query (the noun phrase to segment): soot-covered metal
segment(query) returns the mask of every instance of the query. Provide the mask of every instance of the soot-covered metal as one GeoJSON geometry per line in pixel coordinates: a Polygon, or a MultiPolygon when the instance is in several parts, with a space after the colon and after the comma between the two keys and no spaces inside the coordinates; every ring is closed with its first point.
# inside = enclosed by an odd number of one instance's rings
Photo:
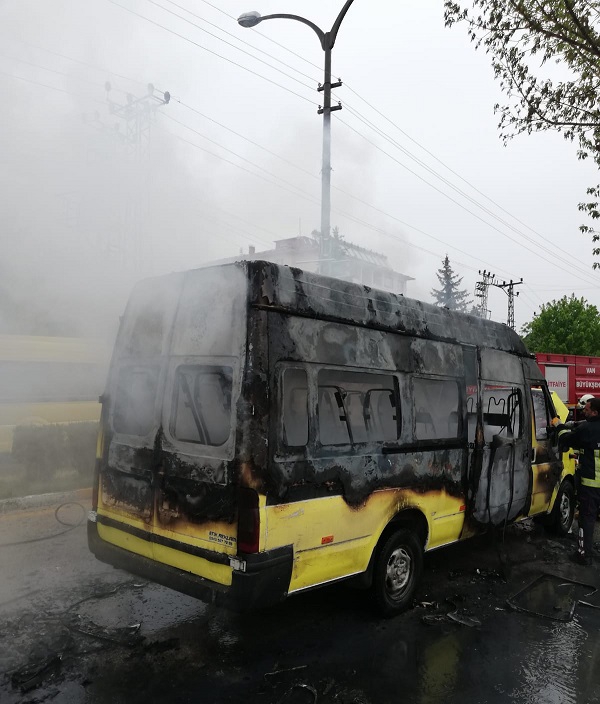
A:
{"type": "MultiPolygon", "coordinates": [[[[250,487],[267,494],[267,502],[273,504],[332,494],[340,495],[357,510],[374,490],[386,488],[445,493],[453,497],[467,497],[473,511],[477,494],[485,489],[488,505],[503,498],[494,496],[493,467],[485,453],[480,403],[482,379],[523,385],[523,362],[531,379],[541,378],[518,335],[504,325],[454,312],[398,295],[266,262],[253,261],[189,272],[169,278],[170,293],[160,296],[161,344],[154,344],[152,363],[160,369],[152,430],[133,443],[126,437],[111,438],[105,459],[103,487],[108,503],[120,500],[146,514],[153,508],[149,496],[155,492],[155,506],[164,520],[235,521],[236,487],[250,487]],[[172,419],[177,410],[172,404],[175,365],[178,359],[190,366],[201,361],[230,368],[232,433],[221,447],[208,447],[178,440],[172,419]],[[364,394],[395,399],[387,430],[344,442],[326,440],[321,375],[338,373],[374,381],[364,394]],[[288,446],[283,429],[283,374],[286,369],[300,370],[306,378],[307,438],[301,445],[288,446]],[[208,308],[216,313],[226,305],[225,318],[213,330],[208,308]],[[466,409],[469,386],[478,402],[469,415],[466,409]],[[475,349],[489,353],[484,363],[476,361],[475,349]],[[483,478],[492,476],[489,489],[483,478]],[[445,413],[454,404],[457,411],[445,413]]],[[[120,367],[141,362],[117,355],[112,376],[114,382],[120,367]]],[[[359,382],[350,380],[346,398],[360,393],[359,382]]],[[[327,382],[334,398],[343,396],[340,383],[327,382]]],[[[524,397],[524,424],[530,416],[528,402],[524,397]]],[[[137,329],[133,321],[125,321],[124,330],[137,329]]],[[[129,348],[126,338],[120,343],[125,357],[129,348]]]]}
{"type": "MultiPolygon", "coordinates": [[[[502,504],[505,487],[494,464],[497,458],[484,450],[486,443],[481,427],[481,374],[497,382],[524,386],[522,361],[528,364],[530,356],[518,335],[508,327],[473,316],[467,316],[395,294],[262,262],[248,263],[251,274],[250,304],[268,315],[269,382],[260,391],[270,390],[276,409],[270,425],[269,467],[264,473],[269,501],[273,503],[298,500],[305,497],[341,493],[349,504],[359,507],[374,490],[386,488],[409,488],[420,493],[445,491],[449,496],[464,497],[473,512],[478,494],[485,493],[487,516],[480,515],[477,522],[499,521],[499,511],[489,512],[489,505],[502,504]],[[398,438],[391,442],[325,443],[320,435],[322,409],[319,403],[319,371],[324,368],[377,371],[394,376],[398,382],[400,425],[398,438]],[[418,432],[420,411],[415,406],[415,378],[456,380],[459,390],[456,430],[433,438],[418,432]],[[287,447],[281,432],[281,368],[288,365],[305,369],[308,387],[310,432],[304,447],[287,447]],[[474,386],[478,400],[469,418],[465,410],[468,384],[474,386]],[[485,365],[476,361],[475,349],[486,349],[485,365]]],[[[511,518],[526,509],[531,499],[531,485],[520,497],[511,497],[511,518]]],[[[529,471],[527,453],[519,454],[514,466],[507,462],[511,473],[529,471]]],[[[523,398],[524,424],[529,416],[528,400],[523,398]]],[[[529,375],[535,378],[540,373],[527,364],[529,375]]],[[[509,452],[503,449],[498,458],[509,452]]]]}

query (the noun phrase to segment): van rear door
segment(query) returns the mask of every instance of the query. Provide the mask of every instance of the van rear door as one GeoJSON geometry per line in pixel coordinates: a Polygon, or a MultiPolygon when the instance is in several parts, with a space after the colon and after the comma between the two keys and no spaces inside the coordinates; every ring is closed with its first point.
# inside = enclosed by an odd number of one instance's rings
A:
{"type": "Polygon", "coordinates": [[[247,281],[244,270],[235,266],[191,271],[157,287],[155,281],[137,290],[128,307],[113,362],[107,460],[102,473],[100,525],[116,528],[118,521],[127,525],[121,529],[126,535],[109,535],[109,540],[154,560],[193,573],[224,585],[232,582],[228,556],[237,552],[237,524],[235,471],[237,416],[240,410],[242,378],[245,357],[247,281]]]}
{"type": "Polygon", "coordinates": [[[136,286],[129,300],[115,347],[104,405],[107,425],[104,429],[106,451],[100,476],[99,507],[101,537],[111,542],[128,543],[122,547],[131,548],[132,539],[124,540],[114,532],[117,523],[123,523],[134,529],[138,538],[135,551],[151,557],[151,544],[144,541],[144,535],[151,533],[154,517],[154,491],[157,479],[157,448],[161,425],[162,393],[166,377],[172,324],[182,282],[181,274],[154,280],[148,280],[136,286]]]}

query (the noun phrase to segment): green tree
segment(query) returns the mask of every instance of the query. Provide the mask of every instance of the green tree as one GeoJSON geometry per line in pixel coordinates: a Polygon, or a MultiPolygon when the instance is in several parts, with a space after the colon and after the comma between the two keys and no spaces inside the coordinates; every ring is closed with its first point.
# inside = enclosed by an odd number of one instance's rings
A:
{"type": "Polygon", "coordinates": [[[440,285],[440,289],[432,289],[431,294],[434,299],[434,303],[439,306],[462,312],[467,312],[471,309],[472,302],[468,297],[468,291],[459,289],[463,279],[453,272],[448,255],[446,255],[443,261],[442,266],[436,273],[437,278],[440,285]]]}
{"type": "MultiPolygon", "coordinates": [[[[534,0],[470,0],[468,10],[463,6],[468,3],[444,0],[445,22],[448,27],[460,22],[466,23],[468,34],[476,48],[482,48],[490,56],[495,75],[508,99],[507,104],[494,106],[500,117],[499,129],[505,141],[517,134],[556,129],[564,138],[577,144],[579,159],[592,158],[600,167],[600,102],[598,98],[600,83],[600,2],[596,0],[555,0],[547,3],[534,0]],[[563,79],[556,79],[555,64],[561,64],[563,79]]],[[[587,194],[591,201],[579,204],[579,209],[594,221],[600,218],[600,185],[588,189],[587,194]]],[[[579,230],[590,235],[594,244],[600,240],[600,235],[592,226],[582,225],[579,230]]],[[[593,255],[600,255],[600,246],[594,246],[593,255]]]]}
{"type": "Polygon", "coordinates": [[[572,293],[570,297],[564,296],[560,299],[542,305],[539,313],[535,314],[533,319],[522,327],[521,333],[528,348],[532,352],[545,352],[594,356],[600,356],[600,315],[596,306],[590,304],[583,298],[577,298],[572,293]]]}

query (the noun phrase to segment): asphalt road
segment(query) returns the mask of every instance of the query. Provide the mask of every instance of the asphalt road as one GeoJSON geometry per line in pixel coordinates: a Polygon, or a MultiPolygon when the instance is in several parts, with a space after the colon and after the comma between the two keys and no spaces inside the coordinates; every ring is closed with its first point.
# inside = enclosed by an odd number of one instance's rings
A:
{"type": "Polygon", "coordinates": [[[50,496],[34,501],[0,505],[0,697],[3,704],[44,702],[106,704],[153,702],[301,704],[394,704],[405,702],[424,704],[460,704],[600,703],[600,593],[592,593],[600,584],[599,563],[589,568],[576,567],[565,559],[574,546],[572,539],[554,540],[533,524],[509,528],[504,535],[467,542],[427,555],[423,586],[413,609],[389,621],[374,616],[367,594],[339,585],[294,597],[274,609],[243,616],[218,609],[101,564],[88,552],[84,524],[73,528],[89,509],[89,492],[73,496],[50,496]]]}

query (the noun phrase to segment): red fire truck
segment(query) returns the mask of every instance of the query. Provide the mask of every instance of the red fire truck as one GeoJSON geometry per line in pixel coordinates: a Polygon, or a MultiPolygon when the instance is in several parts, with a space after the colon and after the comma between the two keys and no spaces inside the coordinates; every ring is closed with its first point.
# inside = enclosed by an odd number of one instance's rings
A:
{"type": "Polygon", "coordinates": [[[546,353],[536,353],[536,360],[548,383],[549,390],[554,391],[569,409],[574,409],[578,400],[585,394],[591,394],[595,396],[600,396],[600,357],[546,353]]]}

